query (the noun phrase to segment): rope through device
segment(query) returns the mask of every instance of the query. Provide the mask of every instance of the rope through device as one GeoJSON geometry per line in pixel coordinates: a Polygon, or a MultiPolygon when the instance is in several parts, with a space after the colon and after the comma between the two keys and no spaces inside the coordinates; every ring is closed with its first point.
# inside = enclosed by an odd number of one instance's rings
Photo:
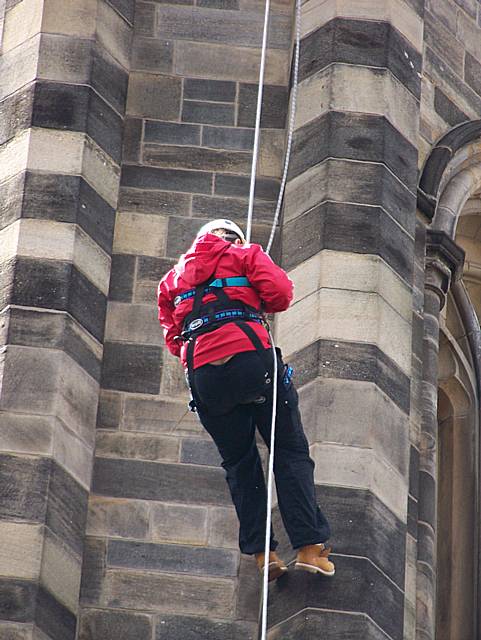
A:
{"type": "MultiPolygon", "coordinates": [[[[273,475],[278,375],[278,364],[273,337],[269,329],[269,336],[272,347],[274,368],[273,373],[273,391],[270,448],[267,484],[267,511],[264,552],[264,564],[262,598],[261,640],[266,640],[267,636],[268,573],[271,529],[272,525],[272,509],[273,475]]],[[[276,206],[274,218],[266,251],[269,254],[273,241],[281,209],[288,172],[295,120],[295,115],[297,99],[301,20],[301,0],[296,0],[295,30],[296,28],[291,106],[285,159],[282,178],[276,206]]],[[[252,224],[252,218],[255,194],[255,183],[259,150],[260,128],[265,65],[267,50],[267,40],[270,5],[270,0],[266,0],[259,79],[252,166],[251,171],[246,240],[250,243],[252,224]]]]}

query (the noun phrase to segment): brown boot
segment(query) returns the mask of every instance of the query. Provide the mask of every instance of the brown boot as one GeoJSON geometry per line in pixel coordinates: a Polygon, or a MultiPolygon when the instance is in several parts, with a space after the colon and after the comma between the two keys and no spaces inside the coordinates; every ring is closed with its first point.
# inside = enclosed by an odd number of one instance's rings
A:
{"type": "Polygon", "coordinates": [[[295,566],[295,568],[307,571],[313,573],[320,573],[326,576],[333,576],[335,573],[335,566],[328,558],[331,549],[324,546],[324,545],[315,544],[305,546],[299,549],[295,566]]]}
{"type": "MultiPolygon", "coordinates": [[[[287,567],[283,561],[278,557],[275,551],[270,551],[269,555],[268,576],[268,581],[270,582],[277,579],[281,576],[287,571],[287,567]]],[[[265,556],[264,552],[260,552],[255,554],[257,565],[261,574],[264,570],[264,562],[265,556]]]]}

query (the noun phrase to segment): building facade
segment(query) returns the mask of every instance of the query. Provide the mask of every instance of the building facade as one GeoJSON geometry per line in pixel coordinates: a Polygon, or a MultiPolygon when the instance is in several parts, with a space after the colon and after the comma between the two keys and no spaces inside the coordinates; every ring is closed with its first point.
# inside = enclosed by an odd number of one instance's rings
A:
{"type": "MultiPolygon", "coordinates": [[[[238,554],[236,521],[214,447],[186,406],[187,392],[181,367],[165,349],[156,317],[155,286],[205,221],[222,215],[245,225],[253,140],[264,6],[251,0],[0,0],[0,636],[1,640],[254,640],[258,633],[259,577],[252,559],[238,554]]],[[[479,434],[481,274],[481,3],[477,0],[306,0],[302,5],[299,89],[290,170],[274,254],[295,283],[295,304],[275,321],[276,340],[295,369],[304,423],[310,441],[319,501],[332,524],[336,577],[331,580],[293,571],[269,588],[269,639],[474,640],[481,638],[480,582],[480,449],[479,434]]],[[[253,240],[265,244],[272,222],[284,157],[291,90],[294,14],[293,0],[272,0],[253,240]]],[[[274,511],[283,557],[294,559],[274,511]]]]}

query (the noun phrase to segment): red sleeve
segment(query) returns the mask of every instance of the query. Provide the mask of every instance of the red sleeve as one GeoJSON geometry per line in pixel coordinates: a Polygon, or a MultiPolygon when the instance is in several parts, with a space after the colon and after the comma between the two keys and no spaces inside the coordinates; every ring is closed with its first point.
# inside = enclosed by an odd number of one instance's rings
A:
{"type": "Polygon", "coordinates": [[[174,306],[170,296],[168,286],[164,278],[159,284],[158,289],[158,317],[163,330],[165,343],[171,353],[175,356],[180,357],[181,347],[180,342],[174,338],[178,335],[178,330],[173,319],[173,314],[174,306]]]}
{"type": "Polygon", "coordinates": [[[245,260],[245,274],[263,302],[264,310],[268,313],[284,311],[289,305],[293,297],[293,284],[284,270],[275,264],[269,256],[265,253],[260,245],[253,244],[246,253],[245,260]]]}

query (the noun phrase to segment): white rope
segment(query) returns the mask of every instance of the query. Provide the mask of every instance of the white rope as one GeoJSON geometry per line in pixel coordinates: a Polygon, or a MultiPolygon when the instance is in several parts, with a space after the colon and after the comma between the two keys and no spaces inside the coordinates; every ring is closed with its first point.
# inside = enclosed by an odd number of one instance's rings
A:
{"type": "Polygon", "coordinates": [[[265,64],[267,52],[267,42],[270,4],[270,0],[266,0],[264,19],[261,60],[260,65],[256,115],[253,151],[253,156],[251,172],[249,198],[246,241],[250,242],[255,191],[256,174],[259,151],[260,127],[264,79],[265,64]]]}
{"type": "MultiPolygon", "coordinates": [[[[262,599],[261,640],[267,640],[267,619],[270,540],[272,525],[272,505],[274,454],[278,380],[278,363],[274,340],[269,330],[269,336],[272,347],[273,357],[273,388],[270,451],[267,477],[267,511],[265,537],[262,599]]],[[[296,17],[295,21],[296,29],[292,92],[291,93],[291,106],[286,153],[282,178],[273,222],[266,253],[270,252],[281,209],[288,172],[293,136],[297,98],[300,40],[301,0],[296,0],[296,17]]],[[[250,242],[252,226],[252,219],[255,195],[255,185],[259,148],[260,128],[265,65],[267,50],[267,40],[270,5],[270,0],[266,0],[264,20],[261,61],[260,66],[254,141],[250,184],[248,214],[246,230],[246,241],[250,242]]]]}

